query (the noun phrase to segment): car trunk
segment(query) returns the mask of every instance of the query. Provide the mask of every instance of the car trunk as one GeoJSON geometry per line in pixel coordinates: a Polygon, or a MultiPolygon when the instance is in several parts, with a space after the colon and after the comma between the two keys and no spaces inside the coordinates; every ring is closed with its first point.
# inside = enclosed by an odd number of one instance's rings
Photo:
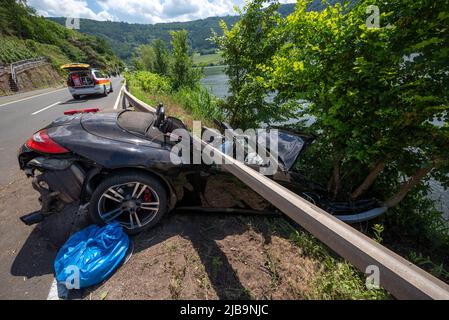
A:
{"type": "Polygon", "coordinates": [[[76,88],[91,87],[95,85],[94,78],[93,80],[92,73],[89,71],[76,71],[69,73],[69,75],[68,82],[69,86],[76,88]]]}
{"type": "Polygon", "coordinates": [[[91,68],[90,70],[90,65],[86,64],[66,64],[60,68],[69,71],[67,82],[68,86],[75,88],[91,87],[95,85],[95,80],[92,75],[91,68]]]}

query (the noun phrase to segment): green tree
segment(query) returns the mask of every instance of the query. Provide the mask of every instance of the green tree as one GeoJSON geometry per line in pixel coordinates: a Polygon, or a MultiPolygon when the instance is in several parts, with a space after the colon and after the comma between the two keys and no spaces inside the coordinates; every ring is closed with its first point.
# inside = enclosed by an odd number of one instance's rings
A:
{"type": "Polygon", "coordinates": [[[152,46],[155,58],[154,65],[154,72],[161,75],[168,75],[169,67],[169,53],[166,44],[163,40],[159,39],[155,39],[157,40],[153,41],[152,46]]]}
{"type": "Polygon", "coordinates": [[[230,96],[223,106],[229,118],[231,125],[242,128],[246,128],[257,125],[261,122],[268,122],[284,117],[288,117],[287,110],[269,103],[267,99],[270,90],[261,80],[265,73],[263,69],[258,68],[261,64],[265,64],[274,54],[278,48],[280,43],[272,34],[281,20],[281,16],[277,11],[279,5],[277,1],[255,0],[247,3],[241,15],[241,19],[230,30],[224,21],[221,22],[223,37],[214,32],[213,39],[221,51],[224,62],[227,66],[225,72],[229,76],[230,96]],[[268,7],[264,8],[265,3],[269,3],[268,7]]]}
{"type": "Polygon", "coordinates": [[[136,50],[133,60],[134,66],[137,70],[141,70],[153,72],[155,71],[156,57],[155,53],[152,46],[148,45],[140,45],[136,50]]]}
{"type": "Polygon", "coordinates": [[[267,74],[260,80],[261,86],[269,83],[273,91],[278,91],[276,102],[293,104],[301,98],[312,103],[307,107],[297,104],[303,115],[312,116],[317,120],[309,130],[319,134],[320,142],[315,147],[321,161],[316,161],[322,172],[328,167],[328,188],[333,197],[362,197],[380,177],[387,189],[378,190],[385,199],[385,206],[392,207],[398,205],[413,188],[424,180],[432,177],[441,181],[447,186],[449,129],[448,125],[449,65],[447,58],[449,50],[449,38],[446,33],[449,22],[449,9],[448,2],[392,0],[386,1],[359,1],[351,6],[329,6],[321,12],[307,11],[308,1],[298,1],[296,11],[285,19],[272,35],[274,39],[283,39],[283,45],[269,61],[256,67],[267,74]],[[371,28],[367,22],[370,18],[370,5],[377,5],[380,13],[380,28],[371,28]]]}
{"type": "Polygon", "coordinates": [[[200,70],[193,68],[192,58],[190,54],[190,48],[188,42],[188,33],[185,29],[180,31],[170,31],[171,38],[172,52],[172,61],[170,73],[175,90],[176,90],[183,86],[188,87],[193,87],[197,85],[201,74],[200,70]]]}

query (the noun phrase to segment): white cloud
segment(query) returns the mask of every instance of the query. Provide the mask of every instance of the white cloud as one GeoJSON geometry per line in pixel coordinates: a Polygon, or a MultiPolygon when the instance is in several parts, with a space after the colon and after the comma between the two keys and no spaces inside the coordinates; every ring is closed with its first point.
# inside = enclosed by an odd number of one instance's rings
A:
{"type": "Polygon", "coordinates": [[[32,7],[36,8],[38,13],[44,16],[55,16],[72,17],[76,18],[79,17],[97,20],[103,20],[114,19],[108,12],[104,11],[96,13],[88,7],[88,2],[80,0],[28,0],[28,4],[32,7]]]}
{"type": "MultiPolygon", "coordinates": [[[[47,16],[78,17],[99,20],[125,21],[133,23],[154,23],[180,21],[187,21],[214,16],[218,16],[231,15],[235,14],[234,6],[243,7],[246,0],[29,0],[28,2],[32,7],[36,8],[38,13],[47,16]]],[[[289,3],[296,2],[295,0],[281,0],[280,3],[289,3]]]]}

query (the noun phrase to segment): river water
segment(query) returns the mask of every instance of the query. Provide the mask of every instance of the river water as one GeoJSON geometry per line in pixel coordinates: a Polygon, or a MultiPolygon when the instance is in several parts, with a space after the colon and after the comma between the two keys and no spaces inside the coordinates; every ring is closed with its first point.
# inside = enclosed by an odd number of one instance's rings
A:
{"type": "MultiPolygon", "coordinates": [[[[228,77],[224,72],[224,66],[213,66],[204,68],[205,77],[201,81],[202,85],[212,94],[220,98],[224,98],[228,95],[229,91],[228,77]]],[[[443,212],[449,220],[449,190],[445,190],[438,182],[434,181],[430,181],[430,185],[432,192],[430,198],[436,201],[436,205],[439,210],[443,212]]]]}
{"type": "Polygon", "coordinates": [[[229,80],[228,76],[224,72],[225,66],[213,66],[211,67],[205,67],[204,70],[205,77],[201,80],[201,84],[206,88],[214,95],[220,98],[224,98],[228,95],[229,89],[228,80],[229,80]]]}

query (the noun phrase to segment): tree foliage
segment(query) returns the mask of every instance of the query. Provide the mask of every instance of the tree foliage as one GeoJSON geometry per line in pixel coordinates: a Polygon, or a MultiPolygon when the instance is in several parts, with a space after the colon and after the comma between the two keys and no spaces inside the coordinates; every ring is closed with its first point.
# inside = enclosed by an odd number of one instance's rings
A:
{"type": "Polygon", "coordinates": [[[224,105],[231,125],[242,128],[246,128],[257,125],[261,121],[269,121],[282,113],[267,102],[267,88],[262,84],[261,80],[265,72],[257,67],[276,53],[279,43],[272,33],[281,20],[281,16],[277,11],[279,6],[277,2],[268,1],[269,6],[262,11],[265,0],[255,0],[248,4],[245,8],[241,18],[231,30],[223,21],[221,24],[223,35],[214,34],[213,38],[222,52],[223,61],[227,66],[225,71],[229,78],[229,84],[232,94],[224,105]]]}
{"type": "Polygon", "coordinates": [[[362,197],[368,192],[374,193],[385,201],[386,206],[396,206],[415,186],[432,177],[448,186],[449,132],[448,122],[449,68],[448,56],[449,46],[447,34],[449,22],[448,0],[438,2],[397,0],[385,1],[352,1],[345,4],[327,5],[321,12],[308,10],[309,1],[298,1],[295,12],[285,18],[269,10],[277,5],[271,1],[255,0],[248,4],[240,21],[229,31],[223,24],[224,36],[215,37],[228,63],[232,97],[228,99],[226,107],[233,124],[243,126],[260,122],[270,123],[277,116],[299,111],[301,115],[316,120],[307,130],[320,137],[314,147],[314,159],[305,164],[327,182],[330,194],[335,198],[362,197]],[[380,27],[371,28],[370,21],[373,17],[372,4],[379,8],[380,27]],[[267,97],[270,92],[274,99],[272,104],[267,97]],[[264,4],[272,5],[262,11],[264,4]]]}
{"type": "Polygon", "coordinates": [[[192,54],[188,42],[188,33],[185,29],[180,31],[171,31],[172,61],[170,70],[170,74],[173,83],[174,89],[178,89],[184,86],[193,88],[196,84],[197,86],[201,74],[198,69],[193,69],[192,54]]]}
{"type": "Polygon", "coordinates": [[[167,75],[169,70],[169,53],[166,44],[163,40],[159,39],[156,39],[152,44],[153,49],[155,57],[154,68],[155,73],[162,75],[167,75]]]}
{"type": "Polygon", "coordinates": [[[170,56],[166,46],[165,42],[157,38],[151,45],[141,45],[134,51],[132,60],[135,70],[143,70],[147,71],[161,75],[168,75],[169,71],[170,56]]]}

